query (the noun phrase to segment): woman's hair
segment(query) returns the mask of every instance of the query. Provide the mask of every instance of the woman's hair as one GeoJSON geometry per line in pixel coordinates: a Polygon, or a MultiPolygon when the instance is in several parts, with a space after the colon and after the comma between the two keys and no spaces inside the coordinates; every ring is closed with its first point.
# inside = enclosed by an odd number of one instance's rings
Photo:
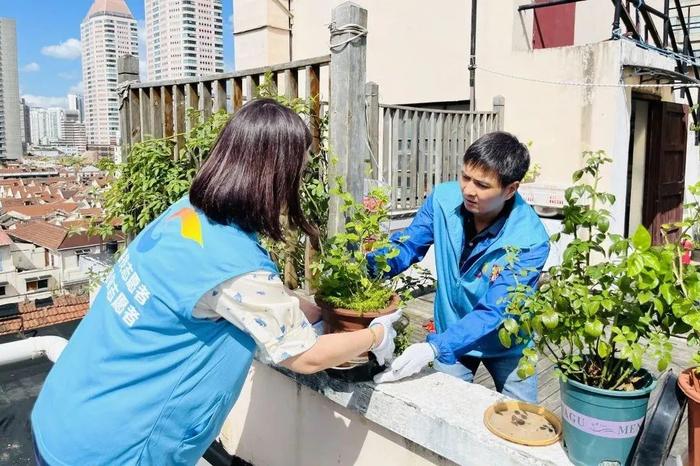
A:
{"type": "Polygon", "coordinates": [[[310,131],[300,117],[290,109],[270,99],[258,99],[244,105],[225,126],[205,162],[196,176],[190,189],[190,202],[205,213],[208,218],[215,222],[226,225],[235,224],[246,231],[264,234],[275,240],[283,240],[283,227],[280,216],[284,211],[289,225],[303,231],[315,241],[317,234],[316,229],[307,222],[300,205],[299,190],[306,154],[312,140],[310,131]]]}

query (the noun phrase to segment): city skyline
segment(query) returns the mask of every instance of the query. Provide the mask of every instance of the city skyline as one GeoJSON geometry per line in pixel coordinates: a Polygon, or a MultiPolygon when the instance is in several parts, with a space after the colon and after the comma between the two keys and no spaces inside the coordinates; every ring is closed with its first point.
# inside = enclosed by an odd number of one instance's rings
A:
{"type": "MultiPolygon", "coordinates": [[[[67,94],[84,94],[80,56],[82,50],[80,38],[80,25],[94,0],[37,0],[30,2],[3,2],[0,6],[0,16],[16,19],[20,96],[31,106],[68,108],[67,94]]],[[[145,0],[125,0],[137,21],[139,37],[139,50],[142,80],[146,80],[146,45],[145,0]]],[[[232,4],[231,0],[222,0],[224,64],[224,71],[231,71],[233,67],[233,46],[231,22],[232,4]]]]}

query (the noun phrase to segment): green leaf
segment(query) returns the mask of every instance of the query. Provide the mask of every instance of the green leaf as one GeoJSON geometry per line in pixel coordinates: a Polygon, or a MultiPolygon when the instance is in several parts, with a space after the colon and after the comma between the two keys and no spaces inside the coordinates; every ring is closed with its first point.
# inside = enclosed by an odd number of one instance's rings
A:
{"type": "Polygon", "coordinates": [[[645,292],[640,292],[637,297],[638,302],[641,304],[645,304],[649,302],[653,299],[653,295],[652,293],[648,291],[643,291],[645,292]]]}
{"type": "Polygon", "coordinates": [[[629,257],[627,264],[627,272],[631,277],[635,277],[639,275],[644,269],[644,262],[642,258],[639,254],[634,254],[629,257]]]}
{"type": "Polygon", "coordinates": [[[598,319],[593,321],[587,321],[584,326],[584,330],[587,335],[593,338],[597,338],[602,334],[603,328],[603,324],[598,319]]]}
{"type": "Polygon", "coordinates": [[[632,238],[632,243],[635,248],[640,251],[645,251],[649,249],[651,245],[652,241],[651,235],[647,229],[643,225],[639,225],[632,238]]]}
{"type": "Polygon", "coordinates": [[[674,297],[671,291],[671,286],[669,283],[665,283],[660,286],[659,291],[660,291],[662,296],[666,302],[670,305],[673,303],[674,297]]]}
{"type": "Polygon", "coordinates": [[[514,319],[510,318],[509,318],[505,320],[504,320],[503,324],[506,330],[511,334],[517,334],[519,329],[519,327],[517,323],[514,319]]]}
{"type": "Polygon", "coordinates": [[[598,343],[598,345],[597,350],[600,357],[604,359],[610,354],[611,350],[611,346],[606,342],[602,340],[598,343]]]}
{"type": "Polygon", "coordinates": [[[506,329],[505,328],[501,328],[498,332],[498,336],[501,343],[505,348],[510,348],[512,344],[510,335],[506,329]]]}
{"type": "Polygon", "coordinates": [[[541,318],[542,322],[547,329],[552,329],[556,328],[559,322],[559,314],[553,311],[550,312],[543,314],[541,318]]]}

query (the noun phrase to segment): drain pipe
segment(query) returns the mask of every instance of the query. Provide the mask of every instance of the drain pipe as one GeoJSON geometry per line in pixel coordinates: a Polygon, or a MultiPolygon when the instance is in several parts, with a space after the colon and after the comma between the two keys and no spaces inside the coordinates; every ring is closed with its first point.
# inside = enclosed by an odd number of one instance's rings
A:
{"type": "Polygon", "coordinates": [[[476,111],[476,89],[475,85],[476,55],[477,25],[477,0],[472,0],[471,5],[470,39],[469,70],[469,88],[470,92],[469,103],[469,111],[476,111]]]}
{"type": "Polygon", "coordinates": [[[37,358],[45,356],[51,361],[55,363],[68,342],[66,339],[58,336],[39,336],[2,344],[0,344],[0,366],[37,358]]]}

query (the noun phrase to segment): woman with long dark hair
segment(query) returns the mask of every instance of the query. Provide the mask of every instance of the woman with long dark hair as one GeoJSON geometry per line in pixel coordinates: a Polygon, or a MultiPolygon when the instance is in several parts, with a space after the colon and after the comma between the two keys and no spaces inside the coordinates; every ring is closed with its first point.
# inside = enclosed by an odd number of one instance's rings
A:
{"type": "Polygon", "coordinates": [[[311,373],[341,364],[369,350],[382,362],[393,354],[394,322],[401,314],[397,313],[377,319],[367,330],[317,337],[310,323],[320,319],[318,308],[287,293],[276,267],[258,241],[258,233],[280,241],[283,236],[280,214],[285,214],[289,224],[314,237],[315,232],[303,216],[299,198],[299,187],[311,136],[305,124],[293,111],[271,100],[261,98],[242,107],[227,124],[192,185],[189,195],[171,206],[139,234],[120,257],[70,341],[46,379],[31,416],[38,464],[69,466],[84,465],[194,465],[218,433],[240,391],[256,350],[262,360],[302,373],[311,373]]]}

